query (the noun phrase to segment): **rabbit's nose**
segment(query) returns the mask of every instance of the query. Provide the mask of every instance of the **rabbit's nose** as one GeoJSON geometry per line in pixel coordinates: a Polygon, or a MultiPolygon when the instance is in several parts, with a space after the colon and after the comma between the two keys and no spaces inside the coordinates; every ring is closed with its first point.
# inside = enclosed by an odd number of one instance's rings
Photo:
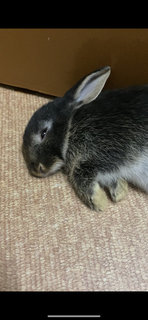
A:
{"type": "Polygon", "coordinates": [[[44,174],[46,171],[46,169],[42,163],[39,163],[38,168],[38,172],[42,174],[44,174]]]}

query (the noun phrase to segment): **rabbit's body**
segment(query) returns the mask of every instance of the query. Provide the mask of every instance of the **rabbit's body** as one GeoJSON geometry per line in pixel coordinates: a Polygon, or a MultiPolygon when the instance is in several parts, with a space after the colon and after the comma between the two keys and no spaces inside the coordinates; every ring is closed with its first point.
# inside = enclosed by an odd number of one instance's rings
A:
{"type": "Polygon", "coordinates": [[[68,129],[68,140],[66,140],[66,147],[64,144],[64,156],[66,163],[67,172],[71,171],[72,162],[76,163],[76,154],[80,155],[78,162],[88,163],[88,166],[93,165],[96,178],[103,186],[108,185],[118,177],[124,178],[131,182],[141,183],[148,192],[148,86],[138,87],[127,89],[105,91],[95,100],[91,106],[89,104],[80,109],[76,110],[71,121],[71,125],[68,129]],[[147,186],[143,183],[147,176],[147,186]],[[131,95],[129,100],[129,89],[131,95]]]}
{"type": "MultiPolygon", "coordinates": [[[[34,148],[41,144],[39,153],[38,151],[38,158],[40,157],[37,175],[42,176],[53,173],[58,169],[64,166],[68,177],[75,190],[81,199],[91,208],[98,210],[102,210],[106,206],[107,198],[104,190],[105,186],[109,189],[111,196],[114,201],[119,201],[124,197],[127,191],[127,182],[131,182],[144,190],[148,192],[148,85],[129,88],[105,91],[100,94],[97,98],[90,98],[92,87],[88,95],[85,87],[89,85],[90,79],[90,75],[76,86],[75,103],[76,107],[70,107],[74,104],[69,97],[73,92],[75,87],[63,97],[54,101],[51,109],[60,114],[53,117],[49,103],[47,117],[41,116],[45,113],[47,106],[42,107],[33,117],[24,136],[24,149],[25,159],[31,159],[33,153],[36,158],[34,148]],[[35,126],[34,122],[42,124],[46,120],[49,125],[49,138],[51,141],[49,146],[47,137],[44,142],[39,143],[39,138],[38,133],[34,134],[34,145],[32,148],[30,139],[30,156],[28,156],[27,137],[30,128],[35,126]],[[49,165],[48,152],[54,154],[54,161],[49,165]],[[67,100],[69,99],[68,103],[61,110],[59,106],[67,100]],[[48,170],[43,170],[47,168],[46,162],[48,165],[48,170]],[[56,137],[54,142],[53,140],[54,135],[56,137]]],[[[37,133],[42,131],[38,124],[37,133]]],[[[98,78],[94,78],[94,83],[98,78]]]]}

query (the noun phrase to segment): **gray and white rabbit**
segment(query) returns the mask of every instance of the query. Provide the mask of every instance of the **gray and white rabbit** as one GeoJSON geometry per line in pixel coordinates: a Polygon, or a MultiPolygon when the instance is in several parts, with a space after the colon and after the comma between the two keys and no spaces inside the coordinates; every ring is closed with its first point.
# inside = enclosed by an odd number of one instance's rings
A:
{"type": "Polygon", "coordinates": [[[36,111],[31,118],[26,128],[23,138],[23,144],[22,148],[25,161],[31,174],[40,177],[45,177],[54,173],[63,167],[66,174],[76,193],[85,204],[96,211],[102,210],[106,207],[107,201],[106,189],[108,190],[113,201],[117,202],[123,198],[127,192],[129,182],[148,192],[148,85],[111,90],[101,92],[111,71],[111,67],[107,66],[88,75],[81,80],[62,97],[46,104],[36,111]]]}

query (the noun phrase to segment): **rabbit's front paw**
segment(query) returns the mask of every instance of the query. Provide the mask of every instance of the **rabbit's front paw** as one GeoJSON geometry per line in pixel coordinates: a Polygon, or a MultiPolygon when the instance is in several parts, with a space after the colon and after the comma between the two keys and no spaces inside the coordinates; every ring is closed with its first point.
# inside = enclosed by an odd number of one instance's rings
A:
{"type": "Polygon", "coordinates": [[[97,211],[102,211],[106,208],[107,204],[108,201],[107,196],[105,192],[100,186],[97,182],[95,182],[93,188],[93,194],[92,192],[91,200],[93,204],[94,209],[97,211]]]}
{"type": "Polygon", "coordinates": [[[110,193],[111,197],[114,202],[117,202],[121,200],[126,196],[128,189],[128,183],[123,179],[119,179],[118,181],[112,184],[109,188],[110,193]]]}

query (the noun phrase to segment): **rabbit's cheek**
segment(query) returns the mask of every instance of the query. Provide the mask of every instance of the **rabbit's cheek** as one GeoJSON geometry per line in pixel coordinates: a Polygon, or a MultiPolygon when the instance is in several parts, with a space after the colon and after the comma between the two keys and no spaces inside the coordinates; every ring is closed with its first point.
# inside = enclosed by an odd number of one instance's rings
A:
{"type": "Polygon", "coordinates": [[[64,161],[58,158],[56,158],[54,162],[50,168],[48,172],[49,175],[53,174],[59,170],[64,166],[64,161]]]}

